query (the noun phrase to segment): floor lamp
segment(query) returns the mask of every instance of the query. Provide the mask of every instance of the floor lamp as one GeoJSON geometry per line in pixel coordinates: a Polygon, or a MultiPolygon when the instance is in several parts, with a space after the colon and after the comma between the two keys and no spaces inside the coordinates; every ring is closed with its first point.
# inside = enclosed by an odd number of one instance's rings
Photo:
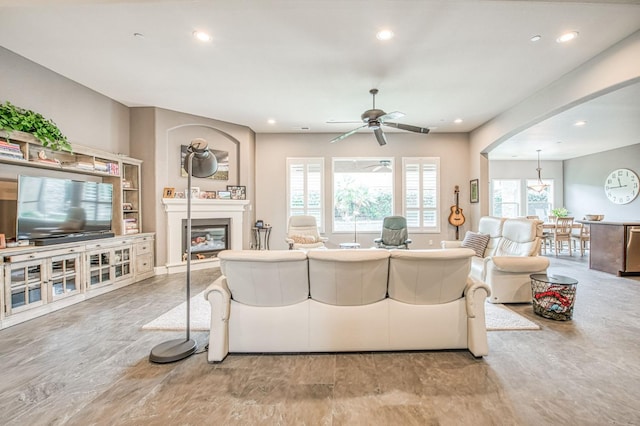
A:
{"type": "Polygon", "coordinates": [[[203,179],[212,175],[218,170],[218,164],[215,155],[209,151],[207,143],[204,139],[197,138],[192,141],[189,146],[183,164],[188,176],[187,217],[187,236],[186,285],[186,337],[183,339],[175,339],[156,345],[151,351],[149,358],[150,361],[156,363],[168,363],[178,361],[188,357],[196,352],[197,346],[196,342],[190,338],[190,299],[191,277],[191,186],[192,175],[203,179]]]}

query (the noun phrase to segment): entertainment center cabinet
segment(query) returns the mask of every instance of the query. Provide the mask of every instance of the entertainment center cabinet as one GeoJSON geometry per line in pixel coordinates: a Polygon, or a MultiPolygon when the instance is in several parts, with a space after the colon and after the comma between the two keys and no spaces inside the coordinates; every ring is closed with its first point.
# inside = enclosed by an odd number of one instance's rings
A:
{"type": "Polygon", "coordinates": [[[36,247],[26,246],[4,249],[0,250],[0,287],[4,289],[1,294],[0,329],[8,327],[125,286],[153,276],[154,235],[150,232],[95,240],[36,247]]]}
{"type": "Polygon", "coordinates": [[[16,171],[16,188],[18,175],[28,175],[33,168],[51,170],[45,174],[54,177],[60,172],[99,177],[100,182],[113,184],[112,215],[112,231],[116,236],[96,239],[83,239],[81,235],[78,240],[62,238],[58,244],[28,245],[0,249],[0,329],[11,326],[153,276],[154,272],[154,233],[140,233],[142,208],[140,199],[141,167],[143,161],[94,149],[74,146],[74,152],[54,151],[46,149],[32,135],[16,131],[9,134],[0,130],[0,141],[4,142],[4,151],[0,150],[0,164],[11,165],[16,171]]]}

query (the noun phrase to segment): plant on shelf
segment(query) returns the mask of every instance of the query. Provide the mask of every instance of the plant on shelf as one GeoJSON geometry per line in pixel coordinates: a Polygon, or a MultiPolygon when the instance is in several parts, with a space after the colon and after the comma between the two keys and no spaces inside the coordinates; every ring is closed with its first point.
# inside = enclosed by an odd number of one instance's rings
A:
{"type": "Polygon", "coordinates": [[[565,207],[560,207],[562,208],[555,208],[551,210],[552,215],[556,217],[564,217],[568,216],[569,212],[568,211],[565,207]]]}
{"type": "Polygon", "coordinates": [[[42,143],[43,146],[53,150],[60,150],[71,151],[71,146],[66,137],[52,120],[45,118],[40,114],[33,111],[24,109],[16,106],[7,101],[5,104],[0,104],[0,130],[5,130],[9,135],[11,131],[19,131],[31,134],[42,143]]]}

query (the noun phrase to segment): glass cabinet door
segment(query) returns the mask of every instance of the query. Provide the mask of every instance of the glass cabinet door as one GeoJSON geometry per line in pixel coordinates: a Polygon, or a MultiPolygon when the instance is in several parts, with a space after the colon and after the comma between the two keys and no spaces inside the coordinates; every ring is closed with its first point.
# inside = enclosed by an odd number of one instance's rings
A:
{"type": "Polygon", "coordinates": [[[105,251],[89,253],[88,258],[88,278],[87,282],[90,288],[97,287],[101,285],[110,283],[112,279],[111,272],[112,258],[110,249],[105,251]]]}
{"type": "Polygon", "coordinates": [[[7,269],[5,280],[6,288],[7,292],[6,296],[7,314],[41,305],[46,301],[46,290],[43,269],[44,261],[38,261],[34,262],[26,262],[11,264],[7,269]]]}
{"type": "Polygon", "coordinates": [[[114,278],[117,279],[123,278],[131,275],[132,270],[131,269],[131,248],[127,247],[114,250],[114,278]]]}
{"type": "Polygon", "coordinates": [[[79,276],[80,269],[79,266],[79,255],[74,254],[65,256],[57,257],[52,258],[51,263],[50,275],[51,293],[51,299],[54,300],[81,292],[81,282],[79,276]]]}

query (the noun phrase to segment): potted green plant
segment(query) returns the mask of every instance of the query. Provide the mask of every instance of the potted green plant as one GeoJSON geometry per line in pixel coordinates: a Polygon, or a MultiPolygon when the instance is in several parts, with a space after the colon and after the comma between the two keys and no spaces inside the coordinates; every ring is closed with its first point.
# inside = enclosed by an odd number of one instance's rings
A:
{"type": "Polygon", "coordinates": [[[66,137],[52,120],[45,118],[40,114],[33,111],[24,109],[16,106],[7,101],[6,103],[0,105],[0,130],[4,130],[9,134],[13,131],[19,131],[31,134],[44,145],[43,146],[53,150],[60,150],[71,151],[71,146],[66,137]]]}
{"type": "Polygon", "coordinates": [[[556,217],[564,217],[568,216],[569,212],[568,211],[565,207],[561,207],[559,208],[555,208],[551,210],[552,215],[556,217]]]}

